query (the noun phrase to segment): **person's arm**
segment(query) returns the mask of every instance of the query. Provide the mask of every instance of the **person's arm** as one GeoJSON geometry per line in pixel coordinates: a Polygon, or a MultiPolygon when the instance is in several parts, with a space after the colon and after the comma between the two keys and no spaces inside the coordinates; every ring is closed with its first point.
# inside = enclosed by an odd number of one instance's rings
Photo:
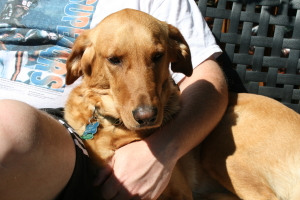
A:
{"type": "MultiPolygon", "coordinates": [[[[203,141],[203,140],[218,123],[225,111],[227,104],[227,85],[222,71],[212,56],[195,68],[192,76],[184,78],[180,83],[182,107],[180,113],[167,125],[144,140],[129,144],[117,150],[111,164],[113,172],[101,187],[103,195],[105,199],[135,199],[134,196],[138,199],[156,199],[163,191],[167,185],[174,167],[179,158],[203,141]]],[[[102,183],[107,177],[103,171],[96,184],[102,183]]]]}
{"type": "Polygon", "coordinates": [[[173,145],[177,145],[172,148],[178,149],[176,159],[180,158],[198,144],[210,133],[220,120],[226,109],[228,101],[228,93],[227,84],[223,72],[213,57],[212,56],[195,68],[192,77],[186,77],[179,83],[180,89],[182,92],[181,96],[182,104],[181,110],[178,116],[173,121],[171,125],[162,130],[165,132],[174,132],[169,136],[173,138],[165,138],[173,145]]]}

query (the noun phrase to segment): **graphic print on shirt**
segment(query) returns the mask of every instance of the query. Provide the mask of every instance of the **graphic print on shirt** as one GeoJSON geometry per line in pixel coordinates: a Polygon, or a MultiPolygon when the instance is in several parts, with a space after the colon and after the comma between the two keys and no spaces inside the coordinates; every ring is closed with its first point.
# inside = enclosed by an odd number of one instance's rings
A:
{"type": "Polygon", "coordinates": [[[67,57],[70,53],[75,38],[79,36],[84,29],[89,29],[93,14],[96,8],[97,0],[2,0],[0,3],[0,78],[16,81],[57,91],[64,92],[66,69],[65,65],[67,57]]]}

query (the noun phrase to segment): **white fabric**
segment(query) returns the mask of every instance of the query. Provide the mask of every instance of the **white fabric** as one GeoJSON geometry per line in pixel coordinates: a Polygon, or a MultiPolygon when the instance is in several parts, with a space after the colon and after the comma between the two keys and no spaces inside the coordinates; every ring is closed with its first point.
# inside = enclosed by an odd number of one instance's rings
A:
{"type": "MultiPolygon", "coordinates": [[[[195,0],[97,0],[88,0],[91,4],[81,8],[89,10],[94,4],[93,16],[90,25],[92,29],[97,24],[105,17],[110,14],[125,8],[130,8],[140,10],[150,14],[159,19],[173,25],[179,29],[187,41],[191,50],[193,67],[197,66],[211,55],[219,56],[221,49],[216,44],[215,40],[206,23],[202,17],[194,1],[195,0]]],[[[55,77],[55,81],[40,87],[34,86],[34,82],[32,82],[32,75],[30,80],[26,80],[33,71],[38,69],[36,64],[30,65],[31,58],[26,51],[18,56],[16,51],[0,50],[0,99],[14,99],[22,101],[39,108],[48,108],[63,107],[70,92],[80,81],[80,79],[71,86],[65,86],[64,79],[65,74],[59,74],[55,77]],[[24,61],[18,65],[22,70],[15,82],[11,80],[4,75],[12,69],[17,72],[13,63],[16,63],[16,57],[24,61]],[[8,65],[9,61],[13,64],[8,65]],[[8,70],[6,67],[12,67],[8,70]],[[51,84],[51,91],[49,88],[51,84]],[[58,89],[55,89],[56,85],[58,89]]],[[[58,62],[62,59],[61,55],[68,55],[70,49],[65,48],[51,52],[59,58],[52,58],[52,62],[58,62]]],[[[35,76],[34,81],[39,82],[48,80],[53,74],[43,71],[40,76],[35,76]]],[[[68,16],[61,21],[70,20],[70,24],[77,26],[82,21],[76,20],[71,21],[72,17],[68,16]]],[[[174,73],[173,78],[178,83],[185,75],[178,73],[174,73]]],[[[62,26],[57,26],[57,32],[69,37],[70,33],[60,32],[62,26]]],[[[65,9],[65,12],[76,13],[74,9],[65,9]]],[[[41,3],[32,9],[40,10],[41,3]]],[[[62,65],[60,64],[58,70],[64,70],[62,65]]],[[[0,42],[5,36],[0,34],[0,42]]],[[[72,3],[67,3],[66,8],[72,3]]],[[[45,23],[44,28],[49,27],[45,23]]],[[[0,2],[0,10],[2,9],[0,2]]],[[[51,4],[46,5],[51,7],[51,4]]],[[[56,68],[50,68],[56,70],[56,68]]],[[[15,31],[11,29],[10,31],[15,31]]],[[[65,42],[64,44],[69,44],[65,42]]]]}

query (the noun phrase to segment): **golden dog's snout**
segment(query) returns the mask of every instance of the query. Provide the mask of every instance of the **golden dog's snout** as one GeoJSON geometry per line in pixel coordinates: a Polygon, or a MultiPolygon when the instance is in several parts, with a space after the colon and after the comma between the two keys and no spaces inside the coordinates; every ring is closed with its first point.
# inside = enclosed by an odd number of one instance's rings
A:
{"type": "Polygon", "coordinates": [[[158,114],[158,110],[156,107],[152,106],[140,106],[133,110],[132,112],[134,119],[138,122],[141,127],[147,126],[151,126],[152,125],[156,122],[158,114]]]}

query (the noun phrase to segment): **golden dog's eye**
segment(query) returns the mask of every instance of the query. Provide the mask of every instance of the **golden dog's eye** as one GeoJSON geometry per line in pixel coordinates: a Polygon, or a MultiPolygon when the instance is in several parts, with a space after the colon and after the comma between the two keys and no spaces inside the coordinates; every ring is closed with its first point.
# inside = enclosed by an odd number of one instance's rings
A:
{"type": "Polygon", "coordinates": [[[108,57],[108,61],[112,64],[114,65],[118,65],[122,62],[121,61],[118,57],[110,57],[109,59],[108,57]]]}
{"type": "Polygon", "coordinates": [[[163,56],[163,53],[156,53],[153,57],[153,59],[152,57],[153,62],[157,62],[160,61],[163,56]]]}

